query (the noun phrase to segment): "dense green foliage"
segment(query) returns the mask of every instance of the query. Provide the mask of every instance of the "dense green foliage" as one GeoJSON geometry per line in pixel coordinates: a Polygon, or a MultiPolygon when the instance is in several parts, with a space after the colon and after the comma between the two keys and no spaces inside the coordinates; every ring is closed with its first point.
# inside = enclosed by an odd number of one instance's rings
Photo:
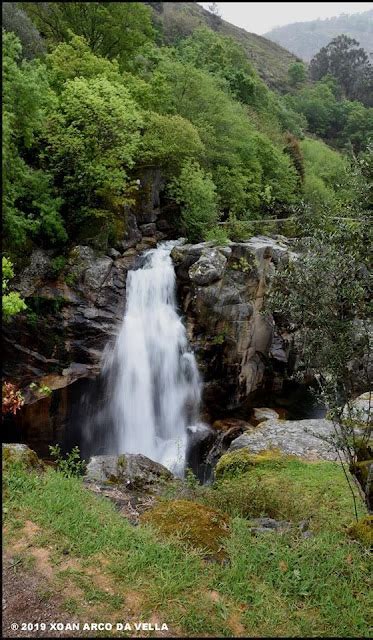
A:
{"type": "Polygon", "coordinates": [[[121,65],[126,66],[131,62],[133,56],[140,50],[142,45],[154,36],[149,11],[143,3],[135,2],[75,2],[63,3],[59,2],[39,3],[24,2],[20,4],[34,22],[40,32],[52,46],[57,43],[66,40],[71,32],[84,37],[93,52],[109,58],[119,58],[121,65]]]}
{"type": "Polygon", "coordinates": [[[367,182],[368,145],[373,129],[373,111],[360,102],[345,99],[338,75],[328,75],[310,85],[304,64],[296,62],[288,66],[290,93],[282,97],[270,90],[257,74],[240,42],[196,23],[191,30],[172,39],[162,37],[162,22],[152,27],[152,10],[143,3],[11,3],[4,38],[4,105],[3,116],[4,140],[4,226],[6,250],[15,262],[25,246],[40,245],[63,253],[67,245],[77,240],[104,247],[107,242],[119,240],[125,226],[126,214],[136,197],[139,173],[146,167],[160,167],[164,181],[164,193],[181,213],[176,222],[183,234],[196,241],[208,237],[218,238],[237,228],[237,221],[302,217],[304,205],[315,218],[327,208],[337,214],[354,201],[354,190],[367,182]],[[46,44],[48,54],[43,48],[30,51],[30,38],[37,39],[38,29],[46,44]],[[309,138],[300,142],[306,135],[317,135],[327,143],[344,152],[343,156],[320,142],[309,138]],[[217,231],[217,222],[230,221],[224,232],[217,231]]]}

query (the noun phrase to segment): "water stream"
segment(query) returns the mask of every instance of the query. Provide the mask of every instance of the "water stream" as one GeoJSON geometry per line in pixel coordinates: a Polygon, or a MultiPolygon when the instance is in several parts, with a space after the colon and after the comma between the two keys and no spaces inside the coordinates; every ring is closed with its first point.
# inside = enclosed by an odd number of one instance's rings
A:
{"type": "Polygon", "coordinates": [[[114,425],[114,447],[117,453],[140,453],[166,466],[179,476],[184,470],[187,445],[188,428],[198,423],[199,408],[201,395],[201,384],[195,359],[189,348],[184,326],[177,311],[175,295],[175,275],[170,252],[177,242],[163,242],[155,249],[150,250],[145,254],[141,268],[128,272],[126,309],[121,329],[112,353],[108,356],[105,369],[114,368],[113,392],[110,409],[114,425]]]}

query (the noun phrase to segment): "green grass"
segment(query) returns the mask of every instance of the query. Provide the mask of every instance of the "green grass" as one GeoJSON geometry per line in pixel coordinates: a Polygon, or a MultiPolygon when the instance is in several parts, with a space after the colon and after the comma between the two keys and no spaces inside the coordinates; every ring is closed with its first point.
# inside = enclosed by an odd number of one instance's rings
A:
{"type": "Polygon", "coordinates": [[[175,632],[188,637],[204,634],[220,637],[231,637],[235,635],[285,637],[369,637],[369,578],[371,574],[370,558],[366,549],[348,537],[345,528],[352,521],[353,513],[350,495],[338,465],[331,463],[308,464],[292,461],[273,470],[269,465],[221,481],[214,487],[194,491],[197,501],[222,508],[232,514],[230,534],[226,543],[228,563],[205,562],[199,552],[186,547],[183,543],[160,538],[159,532],[148,526],[132,526],[116,512],[111,503],[88,492],[78,479],[65,477],[50,468],[42,475],[26,471],[19,465],[7,465],[4,476],[5,525],[8,537],[20,532],[20,524],[29,518],[42,529],[36,538],[54,551],[55,562],[64,553],[80,562],[80,570],[70,569],[59,573],[58,582],[63,585],[72,580],[82,592],[82,603],[74,596],[64,601],[66,611],[84,611],[84,603],[107,612],[109,619],[122,610],[127,593],[136,592],[140,597],[141,619],[149,619],[154,612],[175,632]],[[271,491],[277,515],[299,516],[312,512],[313,537],[304,540],[296,529],[284,535],[271,534],[255,537],[250,532],[247,519],[243,517],[269,511],[271,491]],[[114,583],[114,593],[108,593],[89,579],[88,567],[102,573],[114,583]],[[96,558],[105,558],[105,563],[98,562],[96,558]],[[298,504],[290,507],[295,498],[298,504]]]}
{"type": "MultiPolygon", "coordinates": [[[[354,518],[354,504],[341,466],[331,462],[309,463],[296,459],[276,458],[264,460],[262,464],[227,473],[210,488],[201,492],[202,500],[210,506],[219,508],[233,516],[256,517],[263,515],[279,519],[286,519],[292,521],[298,521],[309,517],[313,530],[335,530],[351,523],[354,518]]],[[[359,515],[363,515],[364,510],[356,489],[354,489],[359,515]]],[[[227,458],[233,458],[237,452],[228,454],[227,458]]]]}

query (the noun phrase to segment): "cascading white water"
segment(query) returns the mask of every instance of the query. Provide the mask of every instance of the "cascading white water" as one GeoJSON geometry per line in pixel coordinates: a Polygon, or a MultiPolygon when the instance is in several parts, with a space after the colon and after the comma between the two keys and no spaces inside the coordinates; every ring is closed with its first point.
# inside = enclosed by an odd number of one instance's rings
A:
{"type": "Polygon", "coordinates": [[[127,278],[127,294],[126,309],[122,325],[113,354],[117,372],[113,392],[113,410],[118,452],[141,453],[171,469],[175,474],[181,474],[184,468],[187,440],[187,427],[194,424],[198,417],[201,389],[197,366],[193,353],[189,350],[185,329],[176,309],[175,292],[175,275],[170,253],[177,242],[164,242],[157,248],[146,253],[144,267],[129,272],[127,278]]]}

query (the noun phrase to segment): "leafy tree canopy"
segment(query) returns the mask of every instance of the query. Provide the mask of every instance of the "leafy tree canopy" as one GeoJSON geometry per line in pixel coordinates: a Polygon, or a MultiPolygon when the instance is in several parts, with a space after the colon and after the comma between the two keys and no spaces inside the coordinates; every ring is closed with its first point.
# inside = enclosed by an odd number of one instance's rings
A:
{"type": "Polygon", "coordinates": [[[43,35],[50,43],[57,43],[68,39],[70,31],[85,38],[94,53],[110,58],[118,58],[122,67],[127,67],[135,54],[146,42],[154,37],[150,10],[144,3],[134,2],[26,2],[21,4],[43,35]]]}
{"type": "Polygon", "coordinates": [[[354,39],[343,34],[333,39],[327,46],[322,48],[311,61],[310,66],[311,79],[319,80],[328,74],[330,74],[336,78],[348,98],[353,99],[362,99],[367,98],[367,104],[373,107],[372,96],[365,96],[364,84],[369,81],[372,88],[372,69],[368,55],[355,39],[354,39]]]}

